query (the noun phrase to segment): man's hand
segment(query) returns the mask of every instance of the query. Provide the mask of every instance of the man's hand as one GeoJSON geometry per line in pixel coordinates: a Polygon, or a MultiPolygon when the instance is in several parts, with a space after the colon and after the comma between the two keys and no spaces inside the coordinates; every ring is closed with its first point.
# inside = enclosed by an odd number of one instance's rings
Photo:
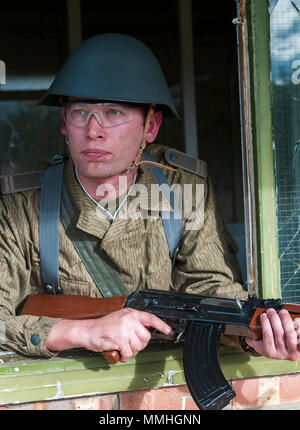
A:
{"type": "Polygon", "coordinates": [[[300,338],[300,319],[296,319],[293,321],[288,312],[282,308],[278,313],[273,309],[269,309],[261,315],[260,319],[262,328],[263,336],[262,340],[257,341],[251,338],[246,339],[247,343],[260,354],[266,357],[274,359],[295,361],[300,359],[300,350],[299,346],[300,338]]]}
{"type": "Polygon", "coordinates": [[[100,318],[85,320],[62,320],[52,327],[47,339],[47,348],[51,351],[59,351],[67,349],[82,347],[95,352],[114,351],[119,351],[121,358],[120,362],[126,362],[140,351],[145,348],[151,338],[151,334],[147,328],[153,328],[168,336],[171,332],[172,328],[159,318],[149,313],[136,310],[129,308],[124,308],[100,318]]]}

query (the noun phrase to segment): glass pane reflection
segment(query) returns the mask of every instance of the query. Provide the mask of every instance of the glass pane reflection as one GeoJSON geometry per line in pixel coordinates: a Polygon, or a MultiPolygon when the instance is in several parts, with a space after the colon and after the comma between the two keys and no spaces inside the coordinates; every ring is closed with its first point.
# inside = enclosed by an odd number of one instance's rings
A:
{"type": "Polygon", "coordinates": [[[277,195],[277,211],[282,295],[284,300],[289,302],[300,303],[300,2],[296,0],[269,0],[271,48],[271,64],[272,70],[271,75],[273,90],[273,114],[274,136],[275,164],[277,195]]]}

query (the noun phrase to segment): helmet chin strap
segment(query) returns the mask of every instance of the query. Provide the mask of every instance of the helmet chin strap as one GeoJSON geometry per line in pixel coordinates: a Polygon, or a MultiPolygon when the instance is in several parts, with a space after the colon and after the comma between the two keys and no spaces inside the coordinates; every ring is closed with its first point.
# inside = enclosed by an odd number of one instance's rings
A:
{"type": "Polygon", "coordinates": [[[152,164],[172,171],[176,171],[178,170],[155,162],[144,160],[140,160],[142,156],[142,154],[147,144],[146,136],[150,122],[155,110],[155,104],[151,104],[148,110],[144,128],[143,137],[139,148],[135,159],[128,167],[126,170],[126,174],[127,173],[132,169],[142,164],[152,164]]]}

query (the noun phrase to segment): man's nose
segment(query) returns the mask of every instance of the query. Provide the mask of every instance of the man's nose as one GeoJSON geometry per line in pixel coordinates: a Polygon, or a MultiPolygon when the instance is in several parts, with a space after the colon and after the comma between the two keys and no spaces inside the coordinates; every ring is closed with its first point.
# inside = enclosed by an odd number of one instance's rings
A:
{"type": "Polygon", "coordinates": [[[104,129],[101,122],[101,119],[98,120],[97,116],[95,114],[91,114],[89,118],[88,117],[88,122],[86,127],[88,136],[93,139],[99,137],[101,137],[102,138],[104,134],[104,129]]]}

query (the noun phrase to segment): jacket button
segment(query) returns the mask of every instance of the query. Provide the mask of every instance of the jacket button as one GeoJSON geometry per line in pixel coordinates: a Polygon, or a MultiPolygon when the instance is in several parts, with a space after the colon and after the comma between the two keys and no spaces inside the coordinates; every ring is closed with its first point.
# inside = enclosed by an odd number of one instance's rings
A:
{"type": "Polygon", "coordinates": [[[45,287],[46,290],[48,294],[54,294],[55,292],[54,288],[51,284],[47,284],[45,287]]]}
{"type": "Polygon", "coordinates": [[[41,341],[41,339],[40,335],[36,334],[33,334],[30,339],[31,343],[34,345],[39,345],[41,341]]]}
{"type": "Polygon", "coordinates": [[[177,154],[173,153],[170,154],[170,158],[172,161],[176,161],[178,157],[177,154]]]}

